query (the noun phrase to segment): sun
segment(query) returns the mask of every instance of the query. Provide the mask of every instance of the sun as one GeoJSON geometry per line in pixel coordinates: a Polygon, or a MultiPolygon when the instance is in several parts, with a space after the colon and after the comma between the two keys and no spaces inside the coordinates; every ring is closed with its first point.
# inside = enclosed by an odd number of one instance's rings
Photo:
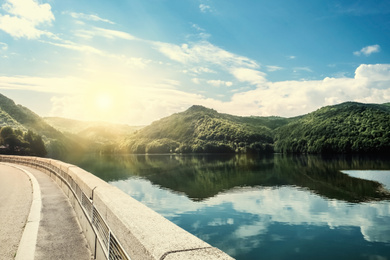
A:
{"type": "Polygon", "coordinates": [[[106,93],[101,93],[96,96],[96,104],[98,108],[102,110],[106,110],[111,108],[113,103],[113,99],[112,96],[106,93]]]}

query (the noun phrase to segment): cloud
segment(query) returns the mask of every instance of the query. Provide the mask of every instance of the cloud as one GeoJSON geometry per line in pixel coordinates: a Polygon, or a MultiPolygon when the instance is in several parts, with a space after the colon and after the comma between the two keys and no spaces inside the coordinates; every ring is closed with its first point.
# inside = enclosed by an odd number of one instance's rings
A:
{"type": "Polygon", "coordinates": [[[59,42],[55,42],[47,41],[46,43],[59,47],[68,49],[81,52],[87,53],[91,53],[103,56],[107,56],[104,52],[94,47],[87,45],[80,44],[72,42],[72,41],[63,40],[59,42]]]}
{"type": "Polygon", "coordinates": [[[0,42],[0,49],[4,51],[6,51],[8,49],[8,45],[6,43],[0,42]]]}
{"type": "MultiPolygon", "coordinates": [[[[336,104],[347,101],[354,101],[366,103],[384,103],[390,101],[390,90],[388,87],[390,84],[390,64],[380,64],[370,65],[362,64],[356,69],[354,78],[326,78],[322,80],[300,81],[262,82],[256,89],[243,92],[236,93],[232,96],[231,101],[218,108],[220,112],[229,113],[234,113],[238,115],[256,115],[263,116],[276,115],[288,117],[305,114],[313,111],[323,106],[336,104]]],[[[241,79],[246,79],[244,72],[241,79]]],[[[247,76],[248,82],[251,76],[247,76]]]]}
{"type": "Polygon", "coordinates": [[[207,73],[215,73],[217,72],[206,67],[195,67],[190,69],[191,72],[196,74],[207,73]]]}
{"type": "Polygon", "coordinates": [[[78,30],[76,34],[78,36],[84,38],[90,39],[94,37],[98,36],[110,39],[115,39],[120,38],[118,39],[132,40],[136,40],[137,38],[128,33],[121,31],[107,29],[96,27],[92,27],[91,29],[85,30],[78,30]]]}
{"type": "Polygon", "coordinates": [[[199,8],[201,11],[201,12],[205,13],[207,12],[211,12],[211,7],[209,5],[201,4],[200,3],[199,8]]]}
{"type": "Polygon", "coordinates": [[[192,28],[193,28],[198,31],[203,32],[206,30],[200,27],[200,26],[196,24],[192,24],[192,28]]]}
{"type": "Polygon", "coordinates": [[[294,74],[295,73],[299,71],[314,72],[308,67],[294,67],[293,70],[294,74]]]}
{"type": "Polygon", "coordinates": [[[269,66],[265,66],[267,67],[267,71],[272,72],[280,70],[284,69],[282,68],[284,67],[275,66],[267,65],[269,66]]]}
{"type": "Polygon", "coordinates": [[[381,50],[379,45],[377,44],[375,45],[367,46],[363,48],[359,51],[356,51],[352,53],[356,56],[366,55],[364,56],[369,56],[373,53],[377,53],[381,50]]]}
{"type": "Polygon", "coordinates": [[[234,84],[230,81],[216,80],[208,80],[207,83],[213,86],[218,87],[224,86],[229,87],[230,87],[234,84]]]}
{"type": "Polygon", "coordinates": [[[177,45],[168,43],[158,42],[154,42],[152,43],[157,50],[172,60],[179,62],[183,64],[200,64],[209,63],[223,67],[223,68],[240,67],[258,68],[259,66],[255,61],[243,56],[240,56],[220,48],[212,44],[207,41],[202,41],[196,43],[177,45]]]}
{"type": "Polygon", "coordinates": [[[2,5],[2,8],[8,13],[18,17],[23,18],[31,22],[36,25],[43,23],[51,22],[55,19],[53,13],[51,12],[51,8],[50,4],[44,3],[46,4],[40,4],[36,1],[32,0],[7,0],[5,4],[2,5]]]}
{"type": "Polygon", "coordinates": [[[0,29],[11,35],[13,37],[17,38],[21,38],[36,39],[43,35],[51,37],[53,34],[49,32],[39,29],[38,27],[46,25],[50,25],[56,19],[51,11],[51,7],[48,3],[40,4],[33,0],[7,0],[2,6],[3,10],[9,14],[4,15],[0,15],[0,29]]]}
{"type": "Polygon", "coordinates": [[[260,86],[266,82],[265,78],[266,74],[257,70],[246,68],[234,68],[230,70],[230,71],[235,78],[242,82],[248,82],[252,85],[256,85],[260,86]]]}
{"type": "MultiPolygon", "coordinates": [[[[105,71],[106,76],[97,68],[96,72],[85,78],[63,77],[52,78],[30,77],[0,77],[0,89],[16,89],[58,94],[58,98],[53,109],[52,115],[63,116],[86,120],[105,120],[135,124],[148,124],[157,119],[182,111],[195,104],[213,108],[220,112],[243,116],[266,116],[275,115],[289,117],[306,114],[326,105],[331,105],[347,101],[354,101],[368,103],[384,103],[390,101],[390,64],[376,64],[372,65],[362,64],[356,69],[354,78],[326,78],[322,80],[302,81],[288,81],[272,82],[266,81],[264,73],[253,69],[245,68],[237,68],[231,71],[238,81],[245,85],[227,101],[222,101],[202,95],[187,92],[180,89],[182,81],[173,77],[164,79],[158,76],[149,78],[125,67],[112,67],[112,71],[105,71]],[[98,86],[105,91],[113,91],[116,96],[116,105],[121,108],[111,113],[97,113],[93,108],[93,93],[97,92],[98,86]],[[78,111],[85,111],[82,116],[78,111]],[[253,87],[248,89],[248,85],[253,87]]],[[[204,82],[216,86],[233,86],[232,81],[216,80],[205,81],[193,76],[192,81],[195,85],[204,82]]],[[[118,63],[113,59],[109,66],[118,63]]],[[[234,83],[235,87],[240,83],[234,83]]]]}
{"type": "Polygon", "coordinates": [[[68,13],[74,18],[77,19],[81,19],[91,21],[103,22],[111,24],[115,24],[115,23],[107,19],[105,19],[93,14],[89,14],[79,13],[72,12],[68,13]]]}
{"type": "Polygon", "coordinates": [[[48,78],[36,77],[20,76],[8,77],[2,76],[0,79],[0,89],[26,90],[46,93],[50,93],[73,94],[78,93],[83,87],[87,83],[83,80],[78,78],[70,77],[56,78],[58,77],[48,78]]]}

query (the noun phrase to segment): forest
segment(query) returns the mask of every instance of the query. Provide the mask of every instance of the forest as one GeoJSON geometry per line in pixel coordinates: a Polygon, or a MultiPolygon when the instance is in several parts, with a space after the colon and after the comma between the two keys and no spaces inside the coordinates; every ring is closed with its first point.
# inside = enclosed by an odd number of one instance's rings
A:
{"type": "Polygon", "coordinates": [[[191,107],[185,111],[160,119],[147,126],[131,126],[124,124],[112,124],[104,122],[87,122],[61,118],[42,118],[23,106],[17,105],[10,99],[0,94],[0,153],[13,153],[43,156],[60,159],[70,155],[84,154],[90,152],[106,153],[110,154],[121,153],[151,154],[162,153],[254,153],[258,154],[275,153],[324,154],[381,153],[390,153],[390,103],[382,104],[368,104],[353,102],[346,102],[341,104],[323,107],[311,113],[291,118],[286,118],[274,116],[266,117],[251,116],[243,117],[220,113],[212,109],[197,105],[191,107]]]}
{"type": "Polygon", "coordinates": [[[23,155],[27,155],[38,156],[43,157],[47,155],[47,151],[41,136],[37,134],[30,130],[24,132],[18,129],[15,130],[8,126],[0,128],[0,152],[4,154],[23,155]]]}
{"type": "Polygon", "coordinates": [[[124,152],[137,153],[270,153],[274,152],[283,153],[322,154],[330,153],[334,154],[357,153],[390,153],[390,104],[365,104],[353,102],[347,102],[337,105],[324,107],[306,115],[293,118],[269,117],[241,117],[223,114],[201,106],[193,106],[184,112],[175,114],[169,117],[159,120],[127,137],[120,145],[120,150],[124,152]]]}
{"type": "Polygon", "coordinates": [[[273,135],[272,130],[269,126],[281,125],[285,123],[285,119],[279,118],[260,118],[251,117],[247,118],[221,114],[212,109],[210,109],[200,106],[192,106],[187,110],[162,119],[151,124],[127,137],[120,147],[120,152],[141,153],[242,153],[253,152],[260,153],[273,151],[273,135]]]}
{"type": "Polygon", "coordinates": [[[274,148],[276,152],[289,153],[307,153],[311,154],[328,153],[390,153],[390,107],[389,103],[381,105],[348,102],[341,104],[322,108],[284,126],[279,128],[275,132],[275,144],[274,148]]]}

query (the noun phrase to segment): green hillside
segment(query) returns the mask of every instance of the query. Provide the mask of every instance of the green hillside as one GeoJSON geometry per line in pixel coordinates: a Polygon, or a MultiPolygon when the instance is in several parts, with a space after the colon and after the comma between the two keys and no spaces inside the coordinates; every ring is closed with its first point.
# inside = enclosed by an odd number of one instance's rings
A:
{"type": "Polygon", "coordinates": [[[183,112],[174,114],[170,116],[157,121],[128,137],[121,146],[122,152],[139,153],[162,153],[173,152],[196,153],[267,152],[272,152],[273,136],[273,129],[289,122],[289,119],[274,117],[241,117],[218,113],[214,110],[199,106],[194,106],[183,112]]]}
{"type": "MultiPolygon", "coordinates": [[[[0,128],[10,127],[12,131],[8,129],[3,132],[12,147],[20,147],[26,150],[26,145],[34,140],[43,140],[49,157],[62,158],[66,155],[75,155],[86,152],[123,153],[267,153],[271,152],[298,153],[390,153],[390,103],[382,104],[365,104],[353,102],[348,102],[337,105],[324,107],[306,115],[293,118],[271,117],[242,117],[225,114],[200,106],[193,106],[183,112],[174,114],[154,122],[150,125],[145,127],[133,127],[122,124],[112,124],[101,122],[86,122],[61,118],[49,118],[43,119],[28,109],[20,105],[16,105],[12,100],[0,94],[0,128]]],[[[5,136],[1,141],[0,146],[4,144],[5,136]]]]}
{"type": "Polygon", "coordinates": [[[58,131],[49,125],[40,117],[36,114],[27,108],[20,105],[16,105],[14,101],[0,94],[0,114],[2,125],[6,126],[5,125],[24,130],[29,129],[34,131],[39,134],[48,138],[56,139],[62,137],[61,131],[58,131]]]}
{"type": "Polygon", "coordinates": [[[1,139],[2,145],[11,146],[12,149],[5,152],[11,153],[28,154],[43,156],[43,155],[47,154],[42,152],[38,153],[32,153],[27,150],[30,148],[26,142],[34,143],[41,151],[46,150],[48,156],[58,158],[70,152],[81,148],[80,144],[68,138],[59,131],[55,129],[44,121],[42,118],[27,108],[20,105],[16,105],[14,101],[1,94],[0,95],[0,125],[3,130],[7,132],[6,137],[1,139]],[[45,148],[41,147],[41,143],[43,140],[45,148]],[[7,141],[4,140],[8,137],[7,141]]]}
{"type": "Polygon", "coordinates": [[[382,105],[376,104],[365,104],[353,102],[348,102],[337,105],[324,107],[316,111],[302,117],[276,130],[275,137],[275,151],[287,153],[379,153],[390,152],[390,104],[388,103],[382,105]]]}

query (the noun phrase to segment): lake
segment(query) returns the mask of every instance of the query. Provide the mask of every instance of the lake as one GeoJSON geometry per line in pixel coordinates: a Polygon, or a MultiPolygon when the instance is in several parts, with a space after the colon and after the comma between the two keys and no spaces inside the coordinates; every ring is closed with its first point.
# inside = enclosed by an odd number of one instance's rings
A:
{"type": "Polygon", "coordinates": [[[343,156],[332,157],[316,156],[289,156],[276,154],[267,156],[233,155],[127,155],[109,156],[89,155],[71,162],[107,181],[164,216],[184,229],[238,259],[362,259],[379,260],[390,259],[390,162],[389,157],[343,156]]]}

